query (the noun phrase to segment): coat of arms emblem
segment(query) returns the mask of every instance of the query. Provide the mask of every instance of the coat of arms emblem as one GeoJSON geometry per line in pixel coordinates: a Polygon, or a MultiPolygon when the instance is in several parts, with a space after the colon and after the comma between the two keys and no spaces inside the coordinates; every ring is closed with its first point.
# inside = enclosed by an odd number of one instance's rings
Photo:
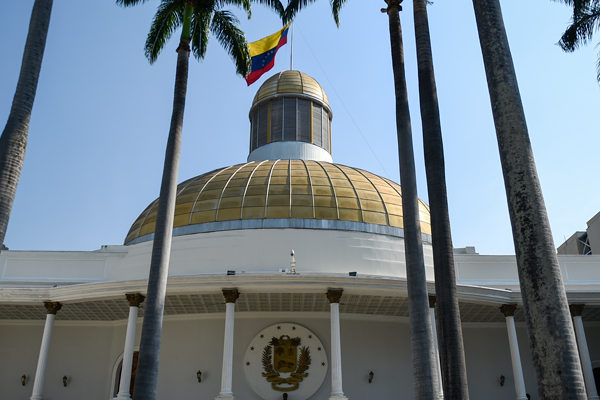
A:
{"type": "Polygon", "coordinates": [[[299,347],[302,340],[298,337],[291,338],[287,335],[283,335],[278,338],[274,336],[269,343],[263,350],[262,361],[264,371],[262,374],[271,385],[274,390],[281,391],[292,391],[298,389],[299,385],[308,374],[307,371],[311,362],[310,351],[307,346],[299,347]],[[298,349],[300,354],[298,356],[298,349]]]}

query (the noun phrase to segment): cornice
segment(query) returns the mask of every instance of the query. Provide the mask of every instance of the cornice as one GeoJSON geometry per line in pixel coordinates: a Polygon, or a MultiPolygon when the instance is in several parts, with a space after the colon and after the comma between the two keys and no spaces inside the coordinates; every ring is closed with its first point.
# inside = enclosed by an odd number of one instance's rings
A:
{"type": "MultiPolygon", "coordinates": [[[[231,276],[210,274],[205,275],[178,277],[170,277],[167,290],[167,295],[211,293],[219,292],[224,288],[237,287],[242,293],[259,293],[263,292],[278,293],[284,292],[295,293],[326,293],[329,288],[343,288],[345,294],[407,297],[407,286],[405,278],[360,275],[354,278],[343,274],[300,274],[290,275],[282,272],[281,274],[243,274],[231,276]]],[[[87,283],[52,287],[42,287],[26,288],[22,287],[8,288],[0,288],[0,303],[24,304],[39,303],[45,301],[77,302],[116,298],[128,293],[146,293],[147,280],[135,280],[87,283]]],[[[457,285],[457,294],[460,301],[494,305],[509,303],[522,304],[520,292],[504,289],[467,285],[457,285]]],[[[568,292],[569,302],[581,302],[587,304],[600,304],[600,292],[586,291],[568,292]]],[[[428,292],[433,295],[435,291],[434,282],[428,282],[428,292]]]]}

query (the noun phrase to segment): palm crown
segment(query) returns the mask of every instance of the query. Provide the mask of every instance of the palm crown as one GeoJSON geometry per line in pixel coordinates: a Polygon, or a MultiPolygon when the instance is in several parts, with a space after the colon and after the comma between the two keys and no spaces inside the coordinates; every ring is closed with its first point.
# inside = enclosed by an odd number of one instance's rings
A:
{"type": "MultiPolygon", "coordinates": [[[[189,57],[191,51],[198,60],[205,56],[209,36],[211,32],[234,60],[238,74],[246,76],[248,72],[250,61],[249,51],[244,34],[238,26],[239,21],[231,12],[223,10],[223,6],[232,5],[240,7],[250,16],[250,0],[161,0],[150,29],[145,46],[146,58],[153,63],[175,30],[180,27],[182,31],[177,52],[177,64],[171,121],[167,143],[159,200],[148,279],[147,306],[143,321],[136,381],[134,389],[134,398],[151,400],[157,398],[159,355],[171,243],[171,237],[168,232],[172,232],[176,188],[187,86],[189,57]]],[[[284,10],[279,0],[253,0],[273,7],[281,16],[284,10]]],[[[124,6],[131,6],[146,2],[148,0],[116,0],[117,4],[124,6]]]]}
{"type": "MultiPolygon", "coordinates": [[[[244,33],[239,27],[239,21],[230,11],[222,9],[226,6],[232,5],[242,8],[250,18],[251,13],[250,0],[161,0],[160,4],[154,17],[145,45],[145,54],[151,64],[155,61],[166,43],[177,28],[182,27],[181,41],[185,41],[185,45],[190,45],[193,55],[199,60],[205,57],[209,37],[211,32],[234,61],[237,73],[244,76],[248,73],[250,58],[244,33]]],[[[279,0],[257,0],[258,3],[264,4],[274,9],[279,15],[283,15],[283,8],[279,0]]],[[[124,6],[131,6],[146,2],[148,0],[116,0],[117,4],[124,6]]]]}
{"type": "MultiPolygon", "coordinates": [[[[284,11],[282,15],[282,19],[284,23],[293,20],[294,16],[302,9],[310,4],[315,2],[317,0],[289,0],[288,4],[284,11]]],[[[330,0],[330,4],[332,11],[333,17],[337,25],[339,26],[339,13],[342,7],[346,2],[348,0],[330,0]]]]}
{"type": "MultiPolygon", "coordinates": [[[[591,40],[594,32],[600,25],[600,0],[557,0],[573,7],[573,19],[571,24],[563,34],[558,44],[565,51],[571,52],[581,45],[586,43],[591,40]]],[[[597,65],[597,78],[600,82],[600,56],[597,65]]]]}

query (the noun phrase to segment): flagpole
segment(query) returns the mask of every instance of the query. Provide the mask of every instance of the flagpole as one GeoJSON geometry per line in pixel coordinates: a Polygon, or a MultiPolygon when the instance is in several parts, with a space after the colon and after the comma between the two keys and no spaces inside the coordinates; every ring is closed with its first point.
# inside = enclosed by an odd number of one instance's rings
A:
{"type": "Polygon", "coordinates": [[[293,70],[293,31],[294,33],[293,29],[294,25],[292,20],[291,29],[290,48],[290,70],[293,70]]]}

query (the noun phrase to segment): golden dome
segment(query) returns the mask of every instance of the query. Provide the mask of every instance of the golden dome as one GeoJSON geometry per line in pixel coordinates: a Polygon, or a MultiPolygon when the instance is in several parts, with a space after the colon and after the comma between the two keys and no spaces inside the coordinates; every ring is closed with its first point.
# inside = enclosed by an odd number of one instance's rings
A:
{"type": "Polygon", "coordinates": [[[252,107],[262,100],[272,96],[287,94],[303,95],[317,100],[329,108],[329,102],[324,90],[321,86],[315,79],[304,73],[296,70],[286,70],[278,73],[266,80],[258,90],[253,100],[252,107]]]}
{"type": "MultiPolygon", "coordinates": [[[[399,185],[387,179],[357,168],[324,162],[301,160],[269,160],[235,165],[213,171],[190,179],[178,185],[175,210],[174,229],[182,234],[221,230],[236,229],[234,222],[246,223],[246,227],[259,228],[248,223],[253,221],[292,222],[285,227],[306,227],[326,229],[357,230],[380,233],[383,229],[394,230],[403,227],[402,216],[401,189],[399,185]],[[379,226],[380,230],[364,228],[379,226]],[[303,221],[308,223],[301,226],[303,221]]],[[[125,244],[150,240],[155,228],[158,200],[154,200],[141,214],[132,226],[125,240],[125,244]]],[[[429,206],[419,199],[420,218],[422,233],[431,235],[429,206]]]]}

